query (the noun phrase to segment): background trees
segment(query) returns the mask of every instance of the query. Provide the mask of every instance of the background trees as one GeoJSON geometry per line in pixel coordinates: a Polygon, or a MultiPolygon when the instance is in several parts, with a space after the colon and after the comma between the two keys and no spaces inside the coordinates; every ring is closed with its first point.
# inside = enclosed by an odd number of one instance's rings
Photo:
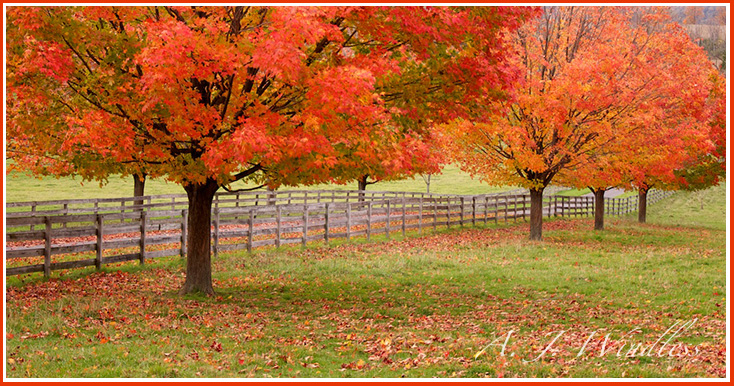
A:
{"type": "MultiPolygon", "coordinates": [[[[601,7],[546,7],[541,17],[520,28],[512,39],[517,55],[514,61],[523,71],[523,76],[511,99],[490,104],[483,120],[458,120],[448,127],[454,140],[453,155],[466,171],[481,176],[489,182],[518,184],[529,188],[531,196],[530,239],[542,239],[542,191],[563,170],[577,170],[593,179],[600,179],[602,174],[596,168],[609,169],[610,161],[602,158],[617,151],[610,146],[636,138],[643,142],[650,136],[658,137],[660,133],[673,134],[676,141],[684,140],[672,128],[662,127],[659,120],[667,109],[681,103],[680,114],[689,114],[685,107],[700,106],[707,90],[692,69],[700,60],[700,52],[680,26],[671,22],[665,9],[657,8],[634,9],[601,7]]],[[[676,128],[682,123],[674,119],[690,122],[701,116],[676,116],[673,120],[676,128]]],[[[611,181],[597,181],[592,188],[603,189],[611,185],[611,181]]],[[[643,159],[650,156],[630,150],[627,156],[643,159]]]]}
{"type": "Polygon", "coordinates": [[[475,96],[501,96],[514,76],[504,62],[501,34],[518,27],[530,10],[525,8],[368,7],[13,7],[8,10],[8,154],[21,166],[42,174],[78,174],[85,178],[103,180],[113,173],[164,177],[183,186],[189,197],[189,232],[186,281],[182,290],[212,293],[209,226],[212,198],[218,189],[241,179],[267,185],[315,183],[342,177],[358,157],[369,165],[382,165],[385,173],[405,173],[405,163],[393,166],[378,157],[361,158],[359,149],[379,139],[379,149],[392,147],[407,160],[426,137],[420,133],[433,123],[460,116],[471,109],[475,96]]]}

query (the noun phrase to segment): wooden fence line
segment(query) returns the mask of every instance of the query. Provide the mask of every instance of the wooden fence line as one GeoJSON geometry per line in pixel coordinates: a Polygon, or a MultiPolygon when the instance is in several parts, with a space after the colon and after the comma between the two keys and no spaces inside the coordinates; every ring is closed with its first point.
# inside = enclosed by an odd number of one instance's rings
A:
{"type": "MultiPolygon", "coordinates": [[[[145,210],[162,210],[166,208],[173,210],[182,210],[188,206],[187,196],[183,194],[169,194],[134,197],[66,200],[38,201],[6,203],[6,217],[15,217],[80,214],[88,214],[130,212],[145,210]]],[[[305,190],[301,191],[242,192],[221,192],[216,194],[213,203],[214,208],[224,207],[265,206],[281,204],[303,203],[348,202],[368,200],[382,200],[390,198],[449,197],[461,197],[461,195],[409,192],[370,191],[305,190]]],[[[517,189],[509,192],[491,193],[482,196],[501,196],[521,194],[527,194],[525,189],[517,189]]],[[[563,189],[555,186],[547,188],[547,194],[563,189]]],[[[474,197],[468,194],[467,199],[474,197]]]]}
{"type": "MultiPolygon", "coordinates": [[[[359,200],[359,195],[346,191],[341,195],[317,193],[315,202],[309,202],[309,196],[300,204],[292,194],[275,199],[276,205],[247,205],[235,202],[228,206],[214,206],[212,218],[212,251],[216,258],[220,251],[245,249],[249,252],[256,247],[271,245],[276,246],[322,240],[328,244],[331,239],[364,236],[369,240],[375,234],[384,233],[389,239],[391,232],[399,231],[404,236],[409,229],[417,229],[420,233],[426,227],[475,225],[479,222],[505,222],[529,219],[530,196],[525,194],[460,196],[400,193],[388,198],[380,194],[359,200]]],[[[115,213],[69,214],[38,216],[38,212],[21,217],[11,216],[6,218],[6,229],[16,229],[6,233],[6,243],[26,245],[6,247],[6,262],[44,257],[42,262],[5,268],[8,276],[41,271],[48,277],[51,271],[95,265],[97,269],[106,264],[135,260],[144,265],[146,260],[175,255],[185,257],[188,211],[169,204],[168,207],[157,205],[129,211],[129,206],[115,213]],[[69,261],[54,261],[52,256],[87,253],[91,258],[69,261]]],[[[594,197],[584,197],[544,196],[544,216],[576,217],[594,215],[594,197]]],[[[606,215],[623,215],[637,210],[637,196],[618,199],[606,199],[606,215]]],[[[651,191],[648,195],[648,205],[668,196],[671,192],[651,191]]]]}

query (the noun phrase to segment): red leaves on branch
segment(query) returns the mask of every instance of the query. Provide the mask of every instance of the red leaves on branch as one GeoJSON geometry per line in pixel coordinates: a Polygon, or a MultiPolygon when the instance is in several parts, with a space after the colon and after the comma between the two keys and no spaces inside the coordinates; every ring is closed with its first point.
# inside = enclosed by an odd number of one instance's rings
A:
{"type": "Polygon", "coordinates": [[[500,34],[518,27],[530,8],[366,7],[92,7],[14,7],[9,10],[9,121],[10,155],[36,174],[80,174],[86,179],[104,179],[109,173],[144,173],[151,177],[163,176],[185,185],[215,178],[220,185],[230,183],[238,172],[258,164],[270,174],[252,173],[250,180],[291,184],[345,180],[364,173],[343,173],[357,163],[352,154],[359,153],[363,164],[378,167],[375,177],[412,174],[419,160],[432,169],[438,165],[427,155],[408,153],[429,149],[433,137],[424,131],[435,121],[464,114],[453,110],[457,102],[469,94],[507,87],[512,77],[501,68],[504,58],[500,34]],[[391,152],[367,155],[363,148],[374,144],[391,152]]]}

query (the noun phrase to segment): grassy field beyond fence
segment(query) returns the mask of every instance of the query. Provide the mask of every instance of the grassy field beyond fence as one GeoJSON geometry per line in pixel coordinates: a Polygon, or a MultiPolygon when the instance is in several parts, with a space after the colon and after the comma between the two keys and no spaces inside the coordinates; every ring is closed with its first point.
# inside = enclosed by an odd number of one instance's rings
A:
{"type": "MultiPolygon", "coordinates": [[[[65,177],[61,178],[49,177],[38,178],[29,176],[22,173],[13,172],[6,176],[5,192],[7,202],[40,201],[85,198],[105,198],[128,197],[133,196],[133,182],[132,177],[121,178],[116,176],[111,176],[105,185],[100,186],[99,182],[93,181],[83,182],[78,178],[65,177]]],[[[440,174],[431,176],[431,192],[441,194],[481,194],[501,192],[516,189],[516,187],[502,186],[491,186],[471,177],[453,165],[447,165],[440,174]]],[[[414,178],[398,181],[389,181],[368,185],[367,190],[377,191],[426,192],[426,185],[421,175],[414,178]]],[[[160,179],[148,179],[146,183],[146,195],[177,194],[185,194],[183,188],[177,184],[160,179]]],[[[296,187],[282,187],[283,190],[305,189],[310,190],[357,190],[357,182],[347,185],[324,184],[296,187]]],[[[231,188],[237,189],[251,186],[236,182],[231,188]]]]}

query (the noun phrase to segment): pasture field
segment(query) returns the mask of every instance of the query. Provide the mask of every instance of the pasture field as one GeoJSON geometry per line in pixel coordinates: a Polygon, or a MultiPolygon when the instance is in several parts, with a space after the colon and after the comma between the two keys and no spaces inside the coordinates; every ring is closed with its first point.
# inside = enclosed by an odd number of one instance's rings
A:
{"type": "Polygon", "coordinates": [[[184,263],[180,257],[158,259],[140,267],[137,263],[53,273],[49,281],[37,275],[6,278],[6,365],[8,377],[207,377],[212,378],[275,377],[724,377],[726,373],[726,274],[725,187],[721,185],[702,192],[679,193],[648,208],[649,224],[636,224],[634,215],[607,219],[605,232],[592,231],[593,219],[556,219],[544,221],[544,242],[529,242],[527,223],[443,229],[433,232],[356,241],[261,249],[248,253],[221,254],[213,263],[216,297],[176,294],[184,279],[184,263]]]}
{"type": "MultiPolygon", "coordinates": [[[[6,202],[59,200],[83,198],[105,198],[128,197],[133,196],[133,177],[110,177],[104,185],[100,186],[100,182],[92,181],[83,182],[79,178],[65,177],[60,178],[52,177],[39,178],[16,172],[6,175],[5,188],[6,202]]],[[[460,170],[457,166],[447,165],[440,174],[431,176],[431,193],[448,194],[473,194],[494,193],[516,189],[516,187],[500,186],[491,186],[474,178],[460,170]]],[[[411,179],[380,182],[366,186],[368,191],[426,192],[426,185],[421,175],[411,179]]],[[[177,184],[160,179],[147,179],[145,190],[145,195],[178,194],[185,194],[183,188],[177,184]]],[[[305,189],[310,190],[357,190],[356,182],[349,185],[325,184],[295,187],[282,187],[283,190],[305,189]]],[[[246,188],[255,186],[241,183],[234,183],[231,188],[236,189],[246,188]]]]}

